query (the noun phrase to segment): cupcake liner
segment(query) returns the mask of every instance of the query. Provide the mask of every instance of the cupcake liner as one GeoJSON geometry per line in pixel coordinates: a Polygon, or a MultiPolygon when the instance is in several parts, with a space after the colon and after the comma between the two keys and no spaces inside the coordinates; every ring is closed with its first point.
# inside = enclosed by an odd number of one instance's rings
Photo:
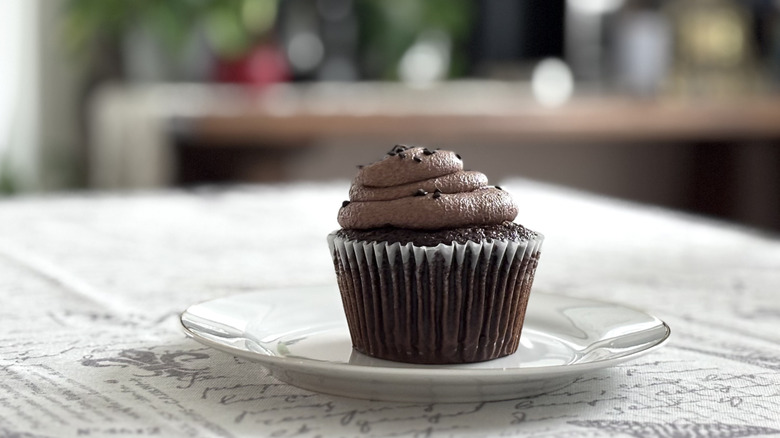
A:
{"type": "Polygon", "coordinates": [[[543,236],[537,233],[531,239],[520,241],[494,241],[442,244],[432,247],[396,243],[359,241],[339,238],[334,231],[328,238],[343,304],[354,348],[362,353],[383,359],[417,363],[458,363],[483,361],[508,355],[516,351],[543,236]]]}

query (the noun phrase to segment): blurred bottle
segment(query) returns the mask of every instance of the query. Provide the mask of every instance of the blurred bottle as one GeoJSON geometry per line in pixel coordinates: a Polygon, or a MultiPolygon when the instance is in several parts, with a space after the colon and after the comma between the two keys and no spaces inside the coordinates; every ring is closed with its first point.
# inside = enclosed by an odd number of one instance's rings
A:
{"type": "MultiPolygon", "coordinates": [[[[769,56],[771,76],[775,88],[780,90],[780,13],[776,9],[770,30],[770,37],[771,39],[769,56]]],[[[776,8],[780,10],[780,5],[776,8]]]]}
{"type": "Polygon", "coordinates": [[[671,62],[672,40],[670,22],[659,10],[657,1],[630,1],[616,16],[613,37],[614,44],[612,60],[617,88],[622,92],[641,97],[652,97],[658,94],[668,74],[671,62]]]}
{"type": "Polygon", "coordinates": [[[676,95],[715,98],[727,98],[749,93],[757,89],[759,73],[756,64],[751,28],[750,15],[744,3],[728,0],[689,0],[684,2],[670,2],[664,11],[672,22],[675,39],[674,66],[670,86],[672,92],[676,95]]]}
{"type": "Polygon", "coordinates": [[[359,79],[356,64],[358,34],[354,0],[287,0],[283,2],[279,20],[283,48],[295,80],[353,81],[359,79]]]}
{"type": "Polygon", "coordinates": [[[492,0],[482,0],[475,3],[475,31],[472,37],[471,51],[474,74],[506,80],[529,80],[529,68],[540,60],[548,58],[562,58],[564,54],[564,17],[566,8],[564,0],[526,0],[522,1],[492,0]]]}
{"type": "Polygon", "coordinates": [[[622,8],[626,0],[567,0],[565,16],[565,60],[571,68],[578,84],[597,90],[603,90],[609,87],[611,83],[610,70],[609,24],[615,13],[622,8]]]}
{"type": "Polygon", "coordinates": [[[355,11],[355,5],[353,0],[317,0],[316,4],[318,14],[320,19],[321,35],[324,47],[324,56],[320,67],[317,72],[317,79],[325,81],[353,81],[359,79],[357,64],[358,24],[355,11]]]}
{"type": "Polygon", "coordinates": [[[752,8],[756,31],[755,35],[757,40],[757,55],[763,62],[767,75],[767,80],[776,91],[780,89],[780,0],[752,0],[752,8]]]}

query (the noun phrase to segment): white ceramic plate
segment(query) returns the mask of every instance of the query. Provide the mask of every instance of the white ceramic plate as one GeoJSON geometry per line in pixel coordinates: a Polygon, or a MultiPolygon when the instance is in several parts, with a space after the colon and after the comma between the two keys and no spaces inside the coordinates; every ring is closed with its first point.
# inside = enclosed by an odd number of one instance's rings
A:
{"type": "Polygon", "coordinates": [[[453,402],[499,400],[535,395],[561,388],[573,382],[582,374],[635,358],[661,346],[669,337],[670,329],[664,322],[648,314],[619,305],[534,292],[530,300],[519,348],[515,354],[491,361],[462,365],[420,365],[400,363],[372,358],[353,351],[338,292],[334,286],[267,291],[238,295],[194,305],[181,314],[181,322],[186,333],[199,342],[230,354],[261,363],[278,379],[301,388],[337,395],[366,399],[425,402],[453,402]]]}

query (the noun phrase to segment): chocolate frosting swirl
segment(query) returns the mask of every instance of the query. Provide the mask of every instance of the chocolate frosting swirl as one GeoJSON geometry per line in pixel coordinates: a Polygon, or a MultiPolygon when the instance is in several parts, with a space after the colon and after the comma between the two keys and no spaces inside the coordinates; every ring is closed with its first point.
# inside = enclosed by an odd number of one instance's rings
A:
{"type": "Polygon", "coordinates": [[[499,188],[488,186],[488,179],[482,172],[464,171],[461,158],[455,152],[417,147],[409,148],[398,145],[381,160],[362,168],[354,180],[350,189],[350,202],[345,202],[338,214],[338,221],[343,229],[369,229],[389,226],[409,229],[432,230],[469,226],[498,224],[514,220],[519,210],[510,195],[499,188]]]}

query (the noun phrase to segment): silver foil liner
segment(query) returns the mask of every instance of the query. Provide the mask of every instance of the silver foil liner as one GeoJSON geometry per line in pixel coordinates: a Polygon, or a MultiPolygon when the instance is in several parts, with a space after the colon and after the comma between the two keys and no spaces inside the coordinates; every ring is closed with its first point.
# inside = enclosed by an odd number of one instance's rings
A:
{"type": "Polygon", "coordinates": [[[536,232],[530,240],[514,241],[492,241],[444,244],[429,247],[407,244],[350,240],[338,237],[334,231],[328,238],[344,309],[353,345],[357,351],[378,358],[404,362],[437,364],[478,362],[513,354],[517,349],[529,295],[544,236],[536,232]]]}

